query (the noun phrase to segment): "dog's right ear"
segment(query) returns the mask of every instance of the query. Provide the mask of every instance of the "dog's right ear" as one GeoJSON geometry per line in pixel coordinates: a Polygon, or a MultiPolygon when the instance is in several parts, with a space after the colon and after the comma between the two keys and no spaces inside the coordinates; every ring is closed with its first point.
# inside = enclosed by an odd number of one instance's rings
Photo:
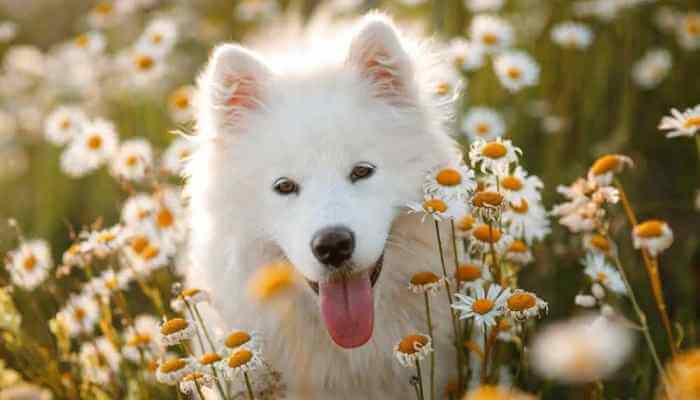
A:
{"type": "Polygon", "coordinates": [[[203,95],[209,97],[204,100],[208,102],[212,108],[214,120],[217,129],[224,127],[239,127],[244,119],[246,112],[256,109],[262,105],[265,86],[272,75],[271,71],[255,53],[240,46],[232,44],[226,44],[218,47],[214,50],[207,72],[207,80],[203,95]]]}

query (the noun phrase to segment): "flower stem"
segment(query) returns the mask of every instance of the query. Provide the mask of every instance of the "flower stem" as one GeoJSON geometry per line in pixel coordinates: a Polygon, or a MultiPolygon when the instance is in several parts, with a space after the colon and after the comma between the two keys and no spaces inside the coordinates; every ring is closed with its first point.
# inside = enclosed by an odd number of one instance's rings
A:
{"type": "Polygon", "coordinates": [[[482,363],[481,372],[481,385],[486,384],[488,379],[488,362],[490,355],[490,346],[488,338],[488,330],[486,325],[483,325],[484,347],[484,355],[482,363]]]}
{"type": "Polygon", "coordinates": [[[203,394],[200,386],[199,383],[196,378],[193,380],[195,384],[196,389],[200,399],[204,400],[205,398],[203,394]]]}
{"type": "Polygon", "coordinates": [[[458,373],[458,383],[460,390],[463,388],[462,363],[462,359],[460,345],[460,338],[455,315],[454,311],[451,306],[452,302],[452,296],[445,263],[443,249],[438,221],[435,221],[435,227],[442,270],[443,271],[444,281],[448,301],[448,305],[452,322],[455,343],[454,344],[457,350],[456,357],[458,373]]]}
{"type": "Polygon", "coordinates": [[[422,380],[422,375],[420,366],[420,362],[416,357],[416,367],[418,379],[418,381],[420,396],[419,395],[420,400],[424,400],[424,392],[422,380]]]}
{"type": "Polygon", "coordinates": [[[501,279],[501,272],[500,267],[495,249],[493,237],[493,222],[489,220],[489,245],[492,259],[491,264],[495,281],[501,285],[505,286],[501,279]]]}
{"type": "Polygon", "coordinates": [[[209,334],[203,319],[200,313],[196,304],[193,304],[192,307],[194,311],[196,317],[202,327],[205,336],[207,340],[207,341],[211,347],[212,351],[216,351],[216,348],[209,334]]]}
{"type": "MultiPolygon", "coordinates": [[[[432,351],[430,355],[430,399],[435,400],[435,387],[434,383],[435,371],[435,351],[432,351]]],[[[424,292],[424,297],[426,310],[428,330],[428,333],[432,340],[434,340],[431,314],[429,296],[428,291],[424,292]]]]}
{"type": "MultiPolygon", "coordinates": [[[[202,354],[206,353],[206,351],[202,337],[200,331],[200,327],[203,331],[204,327],[201,323],[196,324],[199,325],[195,331],[202,354]]],[[[192,308],[188,301],[184,299],[184,297],[183,296],[182,300],[186,307],[189,313],[191,318],[195,318],[192,308]]]]}
{"type": "Polygon", "coordinates": [[[254,396],[251,384],[247,372],[243,372],[244,379],[246,386],[249,400],[254,400],[254,396]]]}

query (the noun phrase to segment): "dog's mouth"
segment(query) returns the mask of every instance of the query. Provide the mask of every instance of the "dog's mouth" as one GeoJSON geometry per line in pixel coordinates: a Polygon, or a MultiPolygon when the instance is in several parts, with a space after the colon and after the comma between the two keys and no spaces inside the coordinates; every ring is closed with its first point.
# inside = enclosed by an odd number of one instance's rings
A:
{"type": "Polygon", "coordinates": [[[327,281],[319,283],[307,280],[312,290],[319,296],[320,302],[321,316],[330,335],[334,342],[341,347],[348,349],[358,347],[366,343],[371,338],[373,330],[374,314],[373,288],[381,273],[383,265],[383,253],[377,261],[374,266],[357,273],[340,272],[327,281]]]}

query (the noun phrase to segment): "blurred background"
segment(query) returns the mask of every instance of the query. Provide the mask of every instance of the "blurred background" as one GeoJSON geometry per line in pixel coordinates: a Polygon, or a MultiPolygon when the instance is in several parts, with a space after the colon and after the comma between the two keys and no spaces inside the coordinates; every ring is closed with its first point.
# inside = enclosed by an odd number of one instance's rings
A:
{"type": "MultiPolygon", "coordinates": [[[[685,109],[700,103],[700,4],[696,1],[612,0],[508,0],[278,1],[152,0],[98,1],[76,0],[0,0],[0,254],[17,247],[16,230],[4,221],[14,218],[27,238],[44,238],[50,243],[55,261],[72,243],[72,233],[101,219],[107,227],[119,221],[122,202],[139,187],[116,181],[107,167],[99,168],[76,177],[61,171],[63,147],[46,141],[47,118],[58,106],[69,104],[79,107],[90,118],[104,118],[113,122],[121,140],[139,136],[151,142],[157,159],[177,137],[173,130],[189,131],[192,126],[189,90],[214,44],[226,41],[246,41],[246,37],[292,17],[310,18],[320,9],[338,18],[351,18],[375,7],[387,11],[411,32],[436,36],[446,43],[456,65],[455,73],[467,83],[453,134],[466,145],[469,141],[463,119],[474,107],[488,107],[498,114],[504,125],[504,134],[523,150],[522,165],[545,182],[544,197],[547,208],[562,200],[555,188],[585,174],[593,160],[605,153],[623,153],[636,163],[620,177],[641,220],[652,217],[667,220],[674,232],[675,244],[659,261],[672,320],[678,322],[686,346],[696,345],[700,274],[700,149],[692,137],[669,139],[656,127],[671,108],[685,109]],[[539,66],[538,83],[513,92],[504,87],[495,73],[489,53],[472,64],[470,25],[478,14],[494,14],[512,26],[512,47],[528,52],[539,66]],[[178,32],[169,52],[146,63],[134,60],[133,45],[156,18],[171,22],[178,32]],[[571,43],[555,38],[554,29],[565,20],[581,23],[589,30],[589,40],[571,36],[571,43]],[[661,61],[642,63],[654,49],[662,52],[661,61]]],[[[551,320],[574,312],[574,297],[585,285],[579,261],[583,253],[579,238],[553,222],[553,233],[535,248],[537,262],[522,274],[522,285],[549,301],[551,320]]],[[[631,248],[629,227],[621,211],[613,218],[612,231],[621,247],[622,256],[655,332],[662,332],[639,254],[631,248]]],[[[620,385],[609,390],[618,398],[627,398],[633,388],[620,385]]],[[[566,398],[555,386],[544,391],[551,398],[566,398]]],[[[655,383],[639,371],[638,383],[651,386],[655,383]]],[[[6,270],[0,270],[0,283],[9,282],[6,270]]],[[[664,336],[658,335],[658,347],[665,351],[664,336]]],[[[650,363],[642,354],[632,364],[650,363]]],[[[172,176],[164,179],[178,185],[182,180],[172,176]]],[[[57,312],[57,306],[46,305],[49,315],[57,312]]]]}

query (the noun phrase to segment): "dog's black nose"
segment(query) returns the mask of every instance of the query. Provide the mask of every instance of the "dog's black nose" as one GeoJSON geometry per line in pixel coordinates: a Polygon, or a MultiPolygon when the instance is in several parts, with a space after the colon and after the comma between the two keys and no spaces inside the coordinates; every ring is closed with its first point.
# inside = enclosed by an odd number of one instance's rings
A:
{"type": "Polygon", "coordinates": [[[343,263],[351,257],[355,247],[354,236],[353,232],[344,226],[331,226],[322,229],[315,233],[311,241],[311,248],[314,255],[322,264],[336,268],[340,267],[343,263]]]}

